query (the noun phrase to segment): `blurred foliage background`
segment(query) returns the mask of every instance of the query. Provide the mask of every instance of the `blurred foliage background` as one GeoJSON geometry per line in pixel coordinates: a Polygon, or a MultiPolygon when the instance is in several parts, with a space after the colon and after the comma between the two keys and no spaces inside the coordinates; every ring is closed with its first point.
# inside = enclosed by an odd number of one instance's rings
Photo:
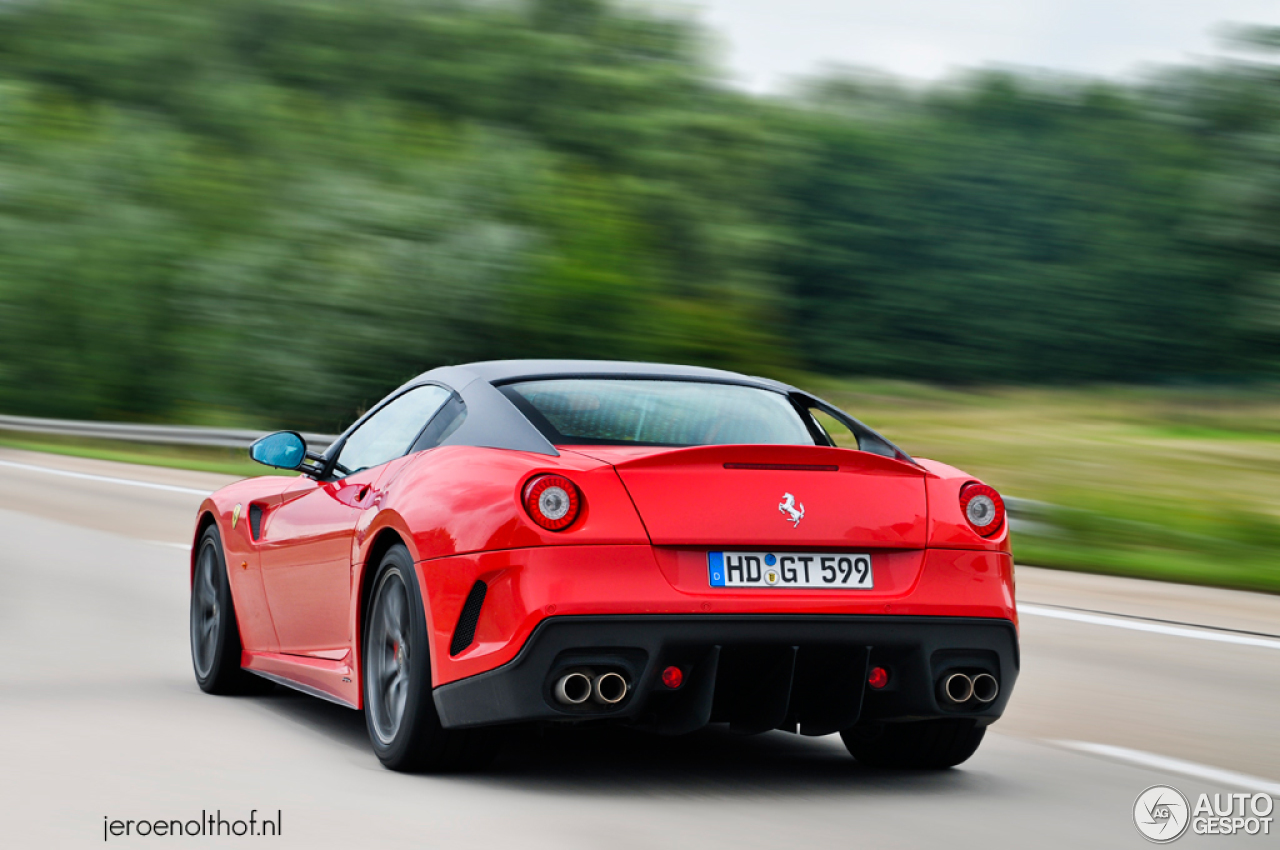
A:
{"type": "Polygon", "coordinates": [[[1191,561],[1191,574],[1244,553],[1253,577],[1227,582],[1280,588],[1268,554],[1280,541],[1280,507],[1259,480],[1210,502],[1203,483],[1231,468],[1280,473],[1273,401],[1280,372],[1280,66],[1280,30],[1238,30],[1242,58],[1166,70],[1129,84],[1011,71],[980,71],[926,87],[852,71],[809,80],[785,97],[736,92],[710,60],[709,37],[683,18],[598,0],[27,0],[0,5],[0,412],[42,416],[339,429],[398,382],[436,365],[488,358],[558,356],[668,360],[748,370],[825,388],[908,449],[965,465],[1000,486],[1065,506],[1054,535],[1028,542],[1040,562],[1142,572],[1191,561]],[[864,385],[867,378],[1042,389],[956,394],[911,383],[864,385]],[[1243,406],[1251,413],[1191,422],[1197,437],[1171,436],[1189,413],[1243,406]],[[1164,391],[1088,390],[1113,384],[1163,386],[1164,391]],[[1131,544],[1127,566],[1098,563],[1131,544]],[[1089,426],[1101,416],[1124,433],[1089,426]]]}

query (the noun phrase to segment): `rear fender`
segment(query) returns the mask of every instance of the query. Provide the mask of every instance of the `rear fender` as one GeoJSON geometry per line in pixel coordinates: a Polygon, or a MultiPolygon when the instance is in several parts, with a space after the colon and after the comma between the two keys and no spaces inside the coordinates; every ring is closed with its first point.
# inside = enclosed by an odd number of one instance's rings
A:
{"type": "Polygon", "coordinates": [[[610,464],[572,452],[556,457],[527,452],[460,446],[446,446],[424,452],[400,472],[383,493],[383,509],[397,512],[403,529],[413,529],[411,549],[416,561],[476,552],[553,545],[589,545],[649,542],[635,508],[610,464]],[[542,473],[567,476],[583,495],[583,506],[577,520],[563,531],[550,531],[535,524],[522,507],[521,494],[525,482],[542,473]]]}
{"type": "Polygon", "coordinates": [[[992,550],[1010,552],[1009,522],[1007,515],[1000,531],[990,537],[982,537],[967,522],[960,507],[960,492],[966,484],[973,482],[982,483],[979,479],[951,466],[931,460],[916,458],[917,462],[929,473],[925,480],[929,510],[928,547],[935,548],[992,550]]]}

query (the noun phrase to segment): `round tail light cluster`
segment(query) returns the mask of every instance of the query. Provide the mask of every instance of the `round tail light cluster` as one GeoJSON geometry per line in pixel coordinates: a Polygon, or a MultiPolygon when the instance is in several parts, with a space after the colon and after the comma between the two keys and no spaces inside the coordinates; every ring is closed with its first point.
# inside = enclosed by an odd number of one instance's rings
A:
{"type": "Polygon", "coordinates": [[[543,475],[531,479],[526,485],[523,492],[523,505],[533,521],[543,528],[554,531],[563,530],[573,523],[579,514],[582,503],[581,497],[575,485],[565,477],[557,475],[543,475]]]}
{"type": "Polygon", "coordinates": [[[1002,499],[995,489],[984,484],[974,482],[963,486],[960,495],[960,506],[966,520],[979,535],[989,537],[997,533],[1004,525],[1006,510],[1002,499]]]}

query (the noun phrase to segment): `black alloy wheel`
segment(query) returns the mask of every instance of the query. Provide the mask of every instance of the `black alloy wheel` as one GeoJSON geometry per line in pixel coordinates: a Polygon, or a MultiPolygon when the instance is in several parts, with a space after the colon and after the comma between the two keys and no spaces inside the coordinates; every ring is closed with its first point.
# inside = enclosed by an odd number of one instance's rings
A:
{"type": "Polygon", "coordinates": [[[395,545],[383,557],[373,581],[364,619],[362,681],[366,722],[373,749],[384,767],[403,772],[446,772],[481,767],[495,756],[497,738],[491,729],[446,730],[441,725],[432,695],[430,662],[424,604],[416,581],[411,557],[404,545],[395,545]]]}

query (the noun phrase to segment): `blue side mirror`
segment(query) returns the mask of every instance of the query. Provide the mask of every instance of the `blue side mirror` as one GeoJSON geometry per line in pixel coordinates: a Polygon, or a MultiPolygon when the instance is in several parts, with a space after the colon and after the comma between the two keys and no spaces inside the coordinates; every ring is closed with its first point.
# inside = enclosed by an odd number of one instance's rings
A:
{"type": "Polygon", "coordinates": [[[290,431],[283,431],[267,435],[254,442],[249,449],[250,457],[255,461],[271,467],[292,470],[299,469],[306,457],[306,443],[298,433],[290,431]]]}

